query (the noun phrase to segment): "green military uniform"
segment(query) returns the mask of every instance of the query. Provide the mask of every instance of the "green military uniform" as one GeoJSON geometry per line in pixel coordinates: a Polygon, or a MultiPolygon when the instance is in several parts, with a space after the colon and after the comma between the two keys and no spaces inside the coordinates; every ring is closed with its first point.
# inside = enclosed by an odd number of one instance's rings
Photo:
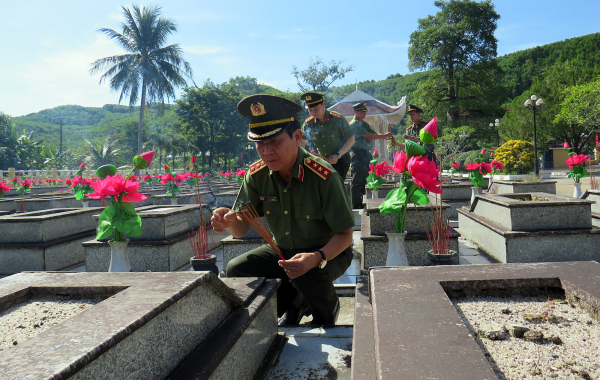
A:
{"type": "MultiPolygon", "coordinates": [[[[285,258],[289,259],[298,253],[316,251],[328,243],[333,236],[354,226],[354,218],[340,177],[326,161],[307,152],[302,148],[298,148],[298,155],[290,182],[286,185],[277,172],[271,172],[262,161],[253,164],[243,181],[233,208],[237,211],[243,202],[251,202],[260,217],[265,216],[276,243],[280,247],[285,258]]],[[[334,280],[342,275],[351,264],[353,250],[349,247],[333,259],[322,270],[318,267],[291,281],[278,263],[279,257],[271,247],[267,245],[248,252],[230,261],[227,267],[227,277],[258,277],[281,278],[282,282],[277,295],[277,307],[279,316],[283,315],[290,306],[298,291],[303,294],[314,319],[320,316],[330,316],[338,301],[333,284],[334,280]]]]}
{"type": "MultiPolygon", "coordinates": [[[[427,125],[428,121],[421,121],[421,119],[417,125],[413,124],[405,129],[405,134],[413,137],[420,138],[420,133],[421,129],[427,125]]],[[[424,146],[426,151],[426,155],[429,160],[434,162],[440,167],[434,152],[435,147],[434,144],[425,144],[420,141],[420,144],[424,146]]],[[[408,109],[408,112],[415,111],[419,113],[419,114],[423,112],[422,109],[411,104],[408,109]]]]}
{"type": "Polygon", "coordinates": [[[366,179],[368,175],[369,167],[369,162],[371,159],[370,151],[373,147],[372,141],[363,137],[365,133],[377,134],[364,120],[359,120],[355,117],[349,124],[353,131],[355,138],[355,142],[352,148],[353,154],[352,162],[353,172],[351,190],[352,207],[356,209],[358,208],[362,208],[362,198],[365,193],[366,179]]]}
{"type": "MultiPolygon", "coordinates": [[[[305,139],[313,144],[319,154],[327,158],[338,153],[347,140],[353,136],[353,132],[345,118],[337,112],[326,110],[323,122],[321,122],[312,116],[306,119],[302,127],[305,139]]],[[[348,152],[338,159],[338,162],[333,167],[340,175],[344,181],[350,166],[350,156],[348,152]]]]}

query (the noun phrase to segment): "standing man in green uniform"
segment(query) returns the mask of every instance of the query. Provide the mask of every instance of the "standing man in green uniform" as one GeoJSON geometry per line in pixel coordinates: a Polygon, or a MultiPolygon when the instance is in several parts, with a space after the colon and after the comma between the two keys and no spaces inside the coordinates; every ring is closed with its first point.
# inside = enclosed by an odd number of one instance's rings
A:
{"type": "MultiPolygon", "coordinates": [[[[415,105],[409,104],[407,112],[413,124],[405,129],[405,133],[403,137],[405,140],[408,139],[418,143],[425,146],[426,154],[428,160],[435,162],[439,166],[434,152],[434,148],[435,148],[433,144],[423,144],[420,139],[420,132],[422,128],[426,126],[429,121],[421,121],[420,116],[423,110],[415,105]]],[[[393,140],[392,145],[404,148],[404,144],[399,143],[393,140]]]]}
{"type": "Polygon", "coordinates": [[[339,301],[332,282],[345,272],[352,260],[352,230],[354,219],[341,178],[325,160],[310,154],[300,147],[303,134],[296,116],[301,106],[283,98],[267,95],[253,95],[242,100],[238,105],[238,111],[244,116],[250,118],[248,139],[255,142],[255,146],[261,160],[251,166],[243,181],[234,205],[234,210],[219,208],[214,211],[211,220],[214,231],[221,232],[226,229],[237,239],[246,234],[251,226],[238,214],[241,203],[250,202],[260,216],[266,217],[275,242],[281,250],[285,260],[281,260],[273,248],[267,245],[250,251],[230,261],[226,269],[227,277],[259,277],[278,278],[283,281],[277,292],[277,316],[287,315],[281,324],[290,325],[298,324],[304,315],[313,314],[313,325],[334,325],[339,311],[339,301]]]}
{"type": "Polygon", "coordinates": [[[367,101],[363,101],[352,106],[354,110],[355,115],[353,119],[349,124],[353,131],[355,138],[355,142],[352,148],[353,155],[352,162],[353,172],[351,188],[352,209],[358,209],[362,208],[362,198],[365,193],[366,179],[368,175],[369,167],[369,163],[371,159],[370,151],[373,147],[371,140],[384,139],[388,139],[392,137],[392,131],[385,134],[379,134],[372,129],[369,124],[364,121],[367,113],[367,101]]]}
{"type": "Polygon", "coordinates": [[[304,139],[302,147],[305,147],[307,141],[311,141],[320,155],[324,156],[327,160],[340,175],[344,182],[350,166],[350,157],[349,152],[355,141],[355,137],[346,119],[340,114],[336,112],[327,110],[322,94],[309,92],[302,95],[301,99],[305,101],[306,107],[311,116],[307,118],[302,126],[302,130],[304,134],[304,139]]]}

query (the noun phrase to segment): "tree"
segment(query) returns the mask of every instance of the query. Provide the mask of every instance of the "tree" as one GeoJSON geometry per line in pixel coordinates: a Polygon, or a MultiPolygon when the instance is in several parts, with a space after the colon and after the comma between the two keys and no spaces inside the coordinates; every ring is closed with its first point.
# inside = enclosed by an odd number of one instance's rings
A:
{"type": "Polygon", "coordinates": [[[124,97],[129,97],[129,105],[133,107],[138,101],[138,97],[141,96],[141,102],[138,132],[138,153],[142,153],[143,137],[144,113],[147,100],[164,102],[165,98],[170,99],[175,97],[174,88],[186,86],[185,76],[191,79],[193,74],[190,64],[182,58],[182,51],[178,44],[165,46],[166,40],[169,35],[177,30],[175,24],[167,18],[160,17],[160,7],[151,8],[133,6],[133,11],[122,6],[125,21],[122,25],[122,34],[111,29],[103,28],[99,30],[117,43],[129,53],[95,60],[90,71],[93,74],[108,69],[100,78],[100,83],[110,79],[110,90],[120,91],[119,104],[124,97]]]}
{"type": "Polygon", "coordinates": [[[110,164],[114,164],[114,160],[118,153],[118,149],[114,149],[114,146],[117,142],[117,140],[111,140],[110,137],[105,140],[104,144],[94,144],[86,139],[85,141],[89,148],[90,155],[85,158],[86,163],[93,168],[97,168],[101,166],[110,164]]]}
{"type": "Polygon", "coordinates": [[[437,14],[420,20],[418,29],[411,34],[409,45],[409,68],[413,71],[419,69],[434,70],[433,75],[420,87],[431,101],[430,110],[441,107],[440,114],[449,114],[453,121],[459,118],[461,109],[466,109],[460,102],[467,101],[479,103],[498,103],[497,95],[501,92],[501,88],[494,79],[499,77],[501,70],[495,61],[490,61],[497,56],[497,41],[494,35],[500,17],[490,0],[479,2],[468,0],[455,0],[443,1],[437,0],[434,4],[441,9],[437,14]]]}
{"type": "Polygon", "coordinates": [[[297,81],[298,86],[302,92],[314,91],[327,92],[332,83],[339,79],[343,79],[347,73],[354,70],[354,66],[352,65],[342,68],[343,60],[337,62],[333,60],[327,65],[317,56],[314,62],[311,56],[309,67],[305,70],[299,71],[297,67],[293,66],[292,74],[293,74],[297,81]]]}
{"type": "Polygon", "coordinates": [[[13,125],[10,117],[1,112],[0,113],[0,170],[10,167],[15,167],[18,163],[18,157],[15,148],[17,140],[13,133],[13,125]]]}
{"type": "Polygon", "coordinates": [[[561,105],[561,110],[555,119],[555,123],[564,123],[570,126],[569,130],[563,131],[560,136],[563,140],[568,142],[575,152],[582,153],[589,144],[593,142],[594,132],[600,130],[600,79],[583,85],[570,87],[563,91],[565,97],[561,105]]]}
{"type": "Polygon", "coordinates": [[[536,113],[537,141],[543,145],[552,141],[560,143],[567,141],[576,149],[580,148],[579,141],[573,136],[580,136],[583,131],[579,125],[569,123],[564,119],[557,119],[557,115],[561,112],[561,104],[565,99],[566,94],[565,89],[586,84],[594,80],[596,73],[594,69],[588,67],[582,60],[572,59],[553,66],[536,78],[530,89],[506,105],[508,111],[502,119],[501,126],[501,136],[509,140],[524,140],[533,141],[533,116],[528,108],[524,107],[524,102],[533,94],[544,99],[544,104],[536,113]]]}
{"type": "Polygon", "coordinates": [[[231,159],[241,153],[247,142],[247,133],[248,123],[247,119],[241,116],[237,110],[237,104],[242,97],[233,85],[226,83],[216,85],[208,80],[203,87],[195,87],[185,88],[181,97],[177,102],[176,112],[180,120],[177,126],[180,132],[195,146],[199,149],[204,164],[204,159],[208,152],[210,157],[209,166],[212,167],[214,157],[225,155],[231,159]]]}

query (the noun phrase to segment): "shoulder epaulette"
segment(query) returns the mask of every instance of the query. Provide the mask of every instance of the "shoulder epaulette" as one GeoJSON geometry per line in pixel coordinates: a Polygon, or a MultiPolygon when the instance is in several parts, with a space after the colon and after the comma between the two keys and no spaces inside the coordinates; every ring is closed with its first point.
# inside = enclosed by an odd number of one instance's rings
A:
{"type": "Polygon", "coordinates": [[[307,123],[315,118],[312,116],[308,117],[310,118],[305,119],[305,123],[307,123]]]}
{"type": "Polygon", "coordinates": [[[309,157],[308,157],[304,159],[304,164],[311,170],[324,180],[328,178],[333,172],[333,170],[332,170],[315,160],[309,157]]]}
{"type": "Polygon", "coordinates": [[[251,165],[250,166],[250,174],[252,175],[264,168],[267,167],[265,163],[261,160],[260,160],[255,163],[251,165]]]}
{"type": "Polygon", "coordinates": [[[343,116],[337,112],[333,111],[330,111],[330,115],[337,118],[341,118],[343,116]]]}

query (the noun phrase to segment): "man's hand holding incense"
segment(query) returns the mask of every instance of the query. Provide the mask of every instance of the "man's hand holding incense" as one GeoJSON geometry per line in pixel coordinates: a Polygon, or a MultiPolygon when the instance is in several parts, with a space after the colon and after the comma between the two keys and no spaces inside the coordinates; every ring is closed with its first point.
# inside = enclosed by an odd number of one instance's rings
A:
{"type": "Polygon", "coordinates": [[[241,238],[247,233],[251,226],[248,224],[238,216],[236,212],[228,208],[223,207],[215,209],[211,218],[211,224],[215,232],[220,233],[224,232],[225,228],[235,238],[241,238]]]}
{"type": "Polygon", "coordinates": [[[292,257],[292,258],[285,261],[281,260],[279,262],[280,267],[284,269],[289,278],[294,279],[299,277],[303,275],[320,264],[321,260],[320,254],[312,253],[299,253],[292,257]]]}

